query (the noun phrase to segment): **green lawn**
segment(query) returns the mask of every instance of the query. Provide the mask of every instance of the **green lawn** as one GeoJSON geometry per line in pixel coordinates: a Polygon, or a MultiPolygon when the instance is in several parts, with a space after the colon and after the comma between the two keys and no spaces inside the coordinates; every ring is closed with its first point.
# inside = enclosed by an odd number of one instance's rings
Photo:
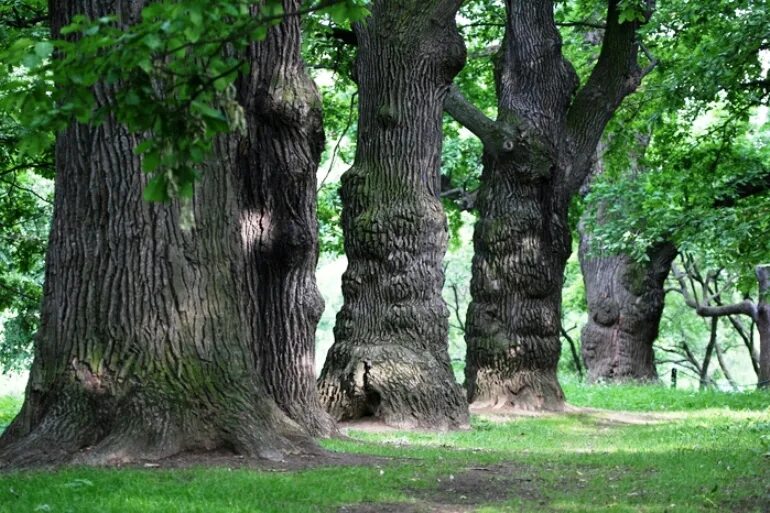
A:
{"type": "MultiPolygon", "coordinates": [[[[360,453],[398,459],[360,467],[320,468],[296,472],[277,472],[202,468],[179,470],[128,470],[76,468],[57,472],[24,472],[0,476],[0,512],[132,512],[141,513],[194,512],[208,513],[243,512],[453,512],[643,512],[647,513],[730,512],[770,513],[770,393],[731,394],[711,392],[701,394],[656,387],[591,387],[574,384],[564,388],[575,405],[637,412],[619,415],[603,412],[515,419],[503,422],[474,418],[472,430],[442,434],[391,432],[379,434],[352,432],[353,440],[330,440],[323,443],[329,450],[360,453]]],[[[0,398],[0,426],[17,407],[19,402],[0,398]]]]}

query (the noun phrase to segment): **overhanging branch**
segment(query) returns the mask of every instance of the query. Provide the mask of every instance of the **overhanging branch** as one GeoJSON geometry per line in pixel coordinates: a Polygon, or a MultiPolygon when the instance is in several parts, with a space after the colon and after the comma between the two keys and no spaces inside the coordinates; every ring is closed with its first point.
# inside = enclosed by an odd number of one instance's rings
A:
{"type": "Polygon", "coordinates": [[[496,123],[469,101],[467,100],[456,85],[452,84],[444,101],[444,110],[458,122],[477,136],[485,146],[491,143],[497,130],[496,123]]]}
{"type": "Polygon", "coordinates": [[[569,110],[567,120],[569,136],[572,142],[575,155],[574,166],[566,178],[566,192],[569,197],[577,192],[590,170],[590,161],[607,124],[624,98],[638,87],[643,73],[637,62],[639,47],[636,30],[640,27],[640,21],[620,22],[618,0],[608,0],[607,23],[599,58],[587,82],[578,92],[569,110]]]}

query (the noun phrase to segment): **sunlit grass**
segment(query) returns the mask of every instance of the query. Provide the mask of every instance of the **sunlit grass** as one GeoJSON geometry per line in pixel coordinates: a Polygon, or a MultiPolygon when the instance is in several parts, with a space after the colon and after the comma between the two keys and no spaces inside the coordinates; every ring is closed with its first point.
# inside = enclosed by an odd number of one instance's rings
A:
{"type": "Polygon", "coordinates": [[[562,384],[569,403],[578,406],[617,410],[640,411],[683,411],[712,408],[722,408],[734,410],[767,410],[770,406],[770,392],[753,390],[740,393],[736,393],[713,390],[697,391],[698,390],[671,389],[663,385],[651,385],[643,386],[630,384],[624,385],[595,385],[589,386],[565,379],[562,384]]]}
{"type": "MultiPolygon", "coordinates": [[[[658,387],[588,387],[568,384],[567,390],[573,404],[617,410],[631,410],[637,413],[580,412],[567,415],[514,418],[502,423],[474,417],[471,430],[439,434],[422,432],[350,433],[352,439],[323,441],[326,449],[394,458],[391,463],[378,462],[376,466],[321,468],[297,472],[261,472],[244,469],[71,469],[55,472],[24,472],[0,476],[0,513],[49,511],[81,513],[240,512],[338,512],[344,504],[416,502],[427,500],[415,490],[435,488],[438,482],[476,467],[504,468],[507,473],[526,477],[530,486],[537,490],[536,499],[511,485],[509,498],[478,505],[475,510],[482,513],[520,512],[601,513],[695,513],[718,512],[766,513],[770,506],[770,393],[700,395],[658,387]]],[[[18,406],[18,401],[0,400],[0,419],[8,418],[18,406]]]]}
{"type": "Polygon", "coordinates": [[[21,397],[13,396],[0,396],[0,432],[6,428],[11,422],[21,407],[22,399],[21,397]]]}

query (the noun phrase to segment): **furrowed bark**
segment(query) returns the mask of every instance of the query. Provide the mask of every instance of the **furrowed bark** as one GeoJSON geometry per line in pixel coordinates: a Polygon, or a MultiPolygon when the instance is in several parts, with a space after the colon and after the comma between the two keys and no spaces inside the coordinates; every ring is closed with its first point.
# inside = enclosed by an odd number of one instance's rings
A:
{"type": "Polygon", "coordinates": [[[546,0],[531,1],[507,0],[506,33],[496,63],[498,117],[493,126],[452,94],[446,110],[480,137],[484,145],[484,168],[477,200],[479,215],[474,237],[475,250],[471,290],[473,298],[467,316],[467,338],[466,384],[472,408],[563,409],[564,397],[555,374],[560,352],[561,289],[565,264],[571,250],[567,213],[569,202],[588,173],[597,144],[606,125],[624,96],[634,89],[628,79],[637,73],[635,34],[637,23],[618,23],[617,0],[608,1],[607,29],[601,53],[590,79],[573,99],[578,82],[574,69],[562,56],[560,36],[554,21],[553,2],[546,0]]]}
{"type": "Polygon", "coordinates": [[[654,355],[653,344],[657,337],[665,299],[664,284],[677,250],[670,244],[663,244],[650,250],[648,262],[636,262],[626,255],[596,256],[591,254],[590,237],[581,227],[580,260],[588,305],[588,321],[581,333],[582,351],[588,372],[588,381],[648,381],[657,379],[654,355]]]}
{"type": "Polygon", "coordinates": [[[444,279],[441,262],[447,247],[447,223],[440,201],[439,165],[442,140],[442,108],[449,84],[464,63],[465,51],[454,22],[460,0],[411,0],[394,5],[381,0],[373,2],[371,17],[354,27],[358,43],[357,76],[359,87],[359,133],[355,165],[342,177],[343,225],[349,267],[343,277],[344,304],[335,327],[335,342],[330,350],[319,382],[322,401],[335,419],[344,420],[371,416],[389,425],[405,427],[450,428],[467,425],[467,403],[454,379],[447,350],[448,310],[440,294],[444,279]]]}
{"type": "MultiPolygon", "coordinates": [[[[241,196],[241,225],[246,262],[247,312],[258,369],[270,393],[281,408],[313,436],[328,436],[335,430],[334,422],[320,404],[316,388],[315,361],[315,329],[323,309],[323,300],[316,285],[315,270],[319,251],[316,212],[316,173],[324,142],[321,102],[317,89],[305,70],[301,55],[300,17],[290,14],[278,25],[271,28],[265,41],[252,44],[247,55],[252,69],[238,81],[239,99],[245,110],[248,134],[241,142],[238,159],[241,196]]],[[[301,0],[284,0],[284,11],[291,14],[301,9],[301,0]]]]}
{"type": "MultiPolygon", "coordinates": [[[[12,466],[69,462],[99,464],[163,458],[183,451],[221,449],[275,459],[310,446],[309,438],[269,398],[256,370],[246,326],[242,297],[243,254],[240,243],[239,208],[233,175],[237,156],[233,138],[221,139],[190,204],[196,225],[188,231],[180,228],[180,204],[149,204],[141,198],[145,179],[134,151],[138,140],[110,119],[98,127],[74,124],[57,137],[55,206],[49,242],[40,328],[24,404],[18,416],[0,438],[0,466],[12,466]]],[[[141,2],[107,2],[89,0],[51,2],[53,35],[78,12],[94,18],[117,13],[120,23],[130,24],[140,12],[141,2]]],[[[99,83],[94,89],[99,105],[105,105],[116,91],[99,83]]]]}
{"type": "Polygon", "coordinates": [[[756,267],[756,274],[758,282],[759,297],[757,307],[756,323],[760,341],[759,372],[758,388],[770,389],[770,278],[770,265],[765,264],[756,267]]]}

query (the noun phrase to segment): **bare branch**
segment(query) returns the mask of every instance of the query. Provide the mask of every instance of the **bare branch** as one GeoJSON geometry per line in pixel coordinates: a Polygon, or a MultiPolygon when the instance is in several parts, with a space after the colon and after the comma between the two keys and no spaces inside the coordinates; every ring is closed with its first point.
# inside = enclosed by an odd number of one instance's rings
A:
{"type": "Polygon", "coordinates": [[[638,21],[620,23],[619,17],[618,0],[609,0],[605,33],[598,61],[585,85],[577,94],[569,110],[567,121],[570,138],[573,142],[576,158],[575,163],[567,179],[566,192],[570,196],[578,190],[590,168],[590,162],[596,147],[607,124],[624,98],[638,87],[642,77],[637,60],[639,47],[637,37],[638,21]]]}
{"type": "Polygon", "coordinates": [[[446,112],[462,125],[472,132],[486,145],[492,143],[493,136],[498,130],[495,122],[484,114],[480,109],[467,100],[456,85],[452,84],[449,89],[448,93],[444,102],[444,108],[446,112]]]}
{"type": "Polygon", "coordinates": [[[458,328],[464,333],[466,329],[465,325],[462,319],[460,311],[460,303],[457,284],[455,283],[451,283],[450,287],[453,293],[454,302],[452,305],[453,311],[458,324],[458,328]]]}
{"type": "Polygon", "coordinates": [[[568,341],[573,359],[576,369],[581,380],[583,379],[584,375],[582,366],[577,351],[575,342],[571,336],[569,335],[568,331],[561,327],[561,335],[568,341]]]}
{"type": "Polygon", "coordinates": [[[739,391],[739,387],[734,380],[728,368],[724,357],[724,353],[720,345],[721,344],[716,343],[715,347],[717,359],[721,369],[726,379],[734,391],[739,391]]]}
{"type": "Polygon", "coordinates": [[[348,117],[346,124],[337,141],[331,155],[330,162],[324,177],[317,187],[317,191],[321,190],[325,184],[333,169],[334,164],[343,140],[352,125],[354,117],[356,103],[358,92],[355,92],[351,97],[349,108],[348,117]]]}

